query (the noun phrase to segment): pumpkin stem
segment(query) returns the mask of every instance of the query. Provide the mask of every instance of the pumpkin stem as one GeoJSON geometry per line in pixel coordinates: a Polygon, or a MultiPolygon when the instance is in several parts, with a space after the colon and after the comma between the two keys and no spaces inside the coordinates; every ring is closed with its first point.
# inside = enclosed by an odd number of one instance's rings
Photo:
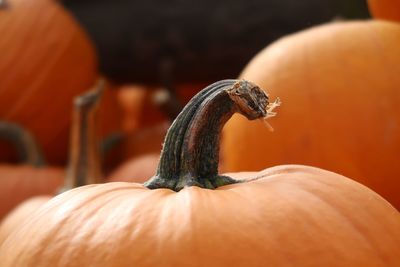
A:
{"type": "Polygon", "coordinates": [[[96,183],[100,183],[102,175],[100,164],[100,151],[97,127],[98,106],[104,89],[104,81],[100,80],[95,88],[75,98],[73,104],[73,108],[71,134],[69,157],[69,164],[67,169],[66,180],[61,192],[80,186],[96,183]]]}
{"type": "Polygon", "coordinates": [[[251,120],[268,116],[267,108],[269,103],[267,94],[257,86],[247,81],[241,80],[222,80],[207,87],[197,94],[185,107],[172,124],[166,135],[156,175],[146,182],[145,186],[151,189],[162,188],[167,188],[178,191],[187,186],[195,185],[204,188],[213,189],[220,186],[238,182],[230,177],[218,175],[219,149],[220,134],[224,125],[234,113],[238,112],[251,120]]]}
{"type": "Polygon", "coordinates": [[[11,122],[0,121],[0,139],[3,139],[13,144],[17,152],[20,162],[31,165],[37,167],[41,167],[45,165],[45,160],[40,148],[40,147],[33,136],[30,132],[19,125],[11,122]]]}
{"type": "Polygon", "coordinates": [[[8,4],[6,0],[0,0],[0,9],[3,8],[7,8],[8,6],[8,4]]]}

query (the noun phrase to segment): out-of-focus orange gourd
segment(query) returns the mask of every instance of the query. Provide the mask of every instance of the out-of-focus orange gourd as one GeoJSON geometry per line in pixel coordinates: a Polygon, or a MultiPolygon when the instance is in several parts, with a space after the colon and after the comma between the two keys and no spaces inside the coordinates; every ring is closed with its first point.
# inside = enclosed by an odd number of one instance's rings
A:
{"type": "MultiPolygon", "coordinates": [[[[15,122],[32,132],[43,149],[50,163],[65,164],[67,152],[70,120],[70,107],[73,97],[90,88],[97,78],[97,60],[94,48],[83,30],[73,18],[56,0],[5,0],[0,8],[0,49],[1,53],[0,64],[0,119],[15,122]]],[[[4,159],[8,159],[9,153],[3,150],[0,156],[4,159]]]]}
{"type": "Polygon", "coordinates": [[[270,92],[271,96],[279,95],[282,101],[278,120],[270,120],[275,132],[270,132],[261,122],[251,124],[236,115],[226,126],[222,146],[222,155],[225,171],[257,170],[278,164],[304,164],[316,166],[343,174],[364,184],[376,191],[400,209],[399,179],[400,167],[399,162],[400,140],[400,48],[400,24],[389,22],[372,20],[362,21],[333,23],[312,28],[283,38],[269,46],[255,56],[241,74],[241,78],[255,82],[270,92]]]}
{"type": "Polygon", "coordinates": [[[395,21],[400,22],[400,1],[398,0],[368,0],[368,4],[371,15],[375,18],[379,19],[395,21]]]}

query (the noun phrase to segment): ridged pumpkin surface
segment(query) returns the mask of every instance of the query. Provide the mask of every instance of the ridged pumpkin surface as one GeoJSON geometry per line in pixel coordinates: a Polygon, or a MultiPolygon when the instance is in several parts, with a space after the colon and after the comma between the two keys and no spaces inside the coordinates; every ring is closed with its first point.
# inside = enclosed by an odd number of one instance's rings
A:
{"type": "Polygon", "coordinates": [[[46,202],[51,199],[51,196],[37,196],[23,202],[16,207],[9,213],[8,213],[6,217],[0,220],[0,246],[5,240],[11,232],[15,230],[22,222],[28,218],[46,202]]]}
{"type": "Polygon", "coordinates": [[[369,189],[351,180],[336,174],[316,168],[301,166],[278,166],[259,173],[241,175],[236,173],[235,178],[263,177],[252,181],[220,187],[214,190],[204,189],[194,186],[185,188],[177,193],[168,189],[149,190],[139,184],[122,182],[81,187],[62,194],[47,202],[29,221],[10,235],[1,248],[0,259],[3,267],[19,266],[30,267],[72,267],[85,266],[108,267],[137,266],[145,267],[156,266],[299,266],[337,266],[394,267],[400,264],[398,253],[400,245],[400,215],[391,205],[369,189]]]}
{"type": "Polygon", "coordinates": [[[222,156],[225,171],[253,171],[280,164],[303,164],[316,166],[336,172],[352,178],[370,187],[400,209],[400,166],[399,162],[400,136],[400,24],[381,21],[359,21],[357,22],[334,23],[313,28],[279,40],[259,53],[242,72],[241,77],[259,85],[270,93],[272,99],[277,96],[281,97],[282,105],[279,109],[279,120],[274,118],[270,122],[275,131],[271,133],[263,123],[250,123],[240,116],[235,116],[226,124],[222,144],[222,156]]]}

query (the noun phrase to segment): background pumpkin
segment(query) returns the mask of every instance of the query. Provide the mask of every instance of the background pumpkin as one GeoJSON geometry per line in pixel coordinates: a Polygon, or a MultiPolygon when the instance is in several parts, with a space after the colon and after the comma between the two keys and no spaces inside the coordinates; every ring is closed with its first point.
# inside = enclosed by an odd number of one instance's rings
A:
{"type": "Polygon", "coordinates": [[[150,153],[148,154],[144,154],[140,156],[130,159],[123,163],[110,173],[108,181],[113,182],[119,181],[130,182],[142,183],[146,181],[155,174],[160,156],[158,153],[150,153]]]}
{"type": "Polygon", "coordinates": [[[118,88],[118,98],[122,111],[122,133],[119,141],[112,150],[106,156],[107,173],[110,181],[126,181],[143,182],[153,175],[158,162],[160,152],[165,135],[170,124],[173,119],[171,111],[180,110],[182,105],[188,101],[197,92],[205,85],[197,84],[186,84],[176,87],[177,98],[166,104],[167,108],[157,101],[157,95],[166,93],[165,89],[158,88],[155,86],[131,85],[118,88]],[[108,168],[110,166],[115,168],[108,168]]]}
{"type": "Polygon", "coordinates": [[[57,190],[61,185],[65,175],[65,171],[61,168],[51,167],[39,168],[27,165],[18,166],[18,165],[4,164],[0,166],[0,188],[1,192],[0,197],[0,220],[20,203],[25,200],[37,195],[48,194],[57,190]]]}
{"type": "Polygon", "coordinates": [[[0,259],[4,267],[13,266],[50,266],[54,267],[73,266],[173,266],[263,266],[267,264],[274,266],[383,266],[394,267],[399,265],[398,250],[400,243],[400,215],[389,203],[367,188],[349,179],[321,169],[303,166],[283,166],[271,168],[259,173],[232,176],[242,182],[223,186],[220,182],[236,182],[231,178],[217,175],[219,135],[223,125],[234,112],[240,112],[251,120],[266,116],[267,98],[259,88],[245,81],[226,80],[212,85],[197,95],[178,117],[168,132],[156,176],[145,184],[149,189],[140,184],[124,182],[85,186],[68,191],[47,202],[32,218],[11,234],[0,249],[0,259]]]}
{"type": "Polygon", "coordinates": [[[372,16],[378,19],[382,19],[395,21],[400,22],[400,1],[396,0],[368,0],[368,5],[370,12],[372,16]]]}
{"type": "Polygon", "coordinates": [[[271,132],[261,123],[249,123],[239,116],[235,116],[226,126],[222,143],[222,157],[225,171],[259,170],[267,166],[290,163],[311,165],[337,172],[361,182],[379,193],[400,209],[399,181],[398,176],[400,169],[398,153],[400,149],[400,60],[400,24],[381,21],[359,21],[336,23],[320,26],[283,38],[260,52],[248,65],[241,74],[241,78],[247,79],[256,83],[270,92],[271,96],[281,96],[283,102],[279,115],[279,120],[271,120],[276,132],[271,132]]]}
{"type": "Polygon", "coordinates": [[[45,161],[40,148],[35,139],[29,131],[14,123],[0,121],[0,139],[8,142],[13,149],[16,151],[21,164],[0,164],[0,220],[12,209],[22,201],[37,194],[44,194],[55,191],[58,186],[60,186],[64,172],[61,168],[49,167],[43,166],[45,161]]]}
{"type": "MultiPolygon", "coordinates": [[[[39,196],[26,200],[13,209],[13,211],[0,221],[0,245],[13,230],[44,204],[52,198],[54,194],[80,186],[95,183],[101,183],[100,156],[97,128],[98,124],[97,118],[99,101],[103,91],[104,84],[100,83],[96,88],[81,95],[74,100],[73,107],[72,125],[70,143],[70,158],[67,171],[55,179],[48,181],[47,189],[53,189],[40,192],[29,190],[39,196]],[[56,183],[56,188],[49,187],[56,183]]],[[[47,173],[50,169],[44,168],[42,173],[43,177],[39,176],[38,179],[46,179],[51,178],[47,173]]],[[[30,179],[31,183],[37,183],[29,172],[25,173],[25,179],[30,179]]],[[[3,179],[15,179],[17,182],[19,177],[8,177],[5,172],[3,179]]],[[[12,189],[11,193],[19,192],[20,188],[7,188],[8,190],[12,189]]],[[[7,198],[3,200],[7,203],[7,198]]],[[[35,174],[41,174],[36,171],[35,174]]]]}
{"type": "MultiPolygon", "coordinates": [[[[65,156],[67,152],[70,117],[70,103],[75,96],[91,87],[97,78],[97,60],[93,46],[81,28],[67,11],[54,0],[8,0],[0,10],[0,50],[2,54],[0,62],[0,118],[18,123],[31,131],[41,145],[51,164],[65,164],[65,156]]],[[[2,150],[2,160],[10,160],[10,154],[2,150]]]]}

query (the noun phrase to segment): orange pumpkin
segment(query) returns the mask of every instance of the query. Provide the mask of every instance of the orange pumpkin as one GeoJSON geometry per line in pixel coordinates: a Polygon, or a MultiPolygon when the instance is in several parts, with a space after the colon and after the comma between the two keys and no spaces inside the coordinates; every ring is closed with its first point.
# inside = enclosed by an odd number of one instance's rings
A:
{"type": "MultiPolygon", "coordinates": [[[[70,104],[74,96],[90,88],[97,78],[97,60],[93,46],[82,29],[64,8],[54,0],[8,0],[0,10],[0,49],[1,53],[0,64],[0,117],[5,120],[16,122],[31,131],[41,145],[50,163],[55,164],[65,164],[65,156],[67,152],[70,117],[70,104]]],[[[7,154],[3,150],[2,155],[7,159],[7,154]]]]}
{"type": "MultiPolygon", "coordinates": [[[[132,133],[141,128],[148,128],[166,121],[168,119],[167,112],[163,112],[159,97],[161,91],[167,93],[167,90],[162,88],[161,86],[158,87],[154,85],[141,85],[137,84],[135,85],[126,85],[118,87],[118,97],[123,113],[123,128],[125,132],[132,133]]],[[[204,84],[179,84],[175,91],[178,102],[187,103],[200,89],[204,87],[204,84]]],[[[165,93],[161,95],[165,97],[165,93]]]]}
{"type": "Polygon", "coordinates": [[[21,164],[1,164],[0,167],[0,220],[20,202],[37,194],[44,194],[55,191],[61,184],[64,172],[61,168],[51,167],[43,167],[44,160],[39,147],[35,139],[30,132],[16,124],[2,121],[0,123],[0,138],[8,142],[13,149],[17,151],[21,164]]]}
{"type": "Polygon", "coordinates": [[[156,167],[157,167],[160,155],[156,153],[150,153],[148,154],[144,154],[128,160],[111,172],[109,176],[109,182],[114,182],[118,181],[131,182],[142,183],[148,180],[152,176],[154,175],[156,167]]]}
{"type": "Polygon", "coordinates": [[[377,192],[398,208],[400,208],[399,179],[400,167],[399,162],[400,140],[400,48],[400,24],[381,21],[360,21],[352,22],[333,23],[313,28],[281,39],[259,53],[242,72],[241,77],[252,81],[269,90],[272,96],[281,95],[283,104],[279,120],[271,121],[276,132],[271,132],[261,123],[250,124],[237,115],[226,125],[222,145],[222,155],[224,170],[233,172],[242,170],[253,171],[263,169],[266,165],[289,164],[302,164],[311,165],[337,172],[361,182],[377,192]]]}
{"type": "Polygon", "coordinates": [[[143,185],[124,182],[85,186],[68,191],[49,201],[28,221],[10,235],[0,249],[0,259],[3,267],[16,266],[40,266],[44,267],[83,266],[109,267],[126,266],[290,266],[381,266],[394,267],[399,265],[398,249],[400,245],[400,215],[389,203],[367,188],[345,177],[317,168],[302,166],[283,166],[271,168],[259,173],[241,175],[236,173],[231,177],[218,175],[218,140],[222,126],[234,112],[239,112],[251,120],[271,115],[271,109],[266,110],[269,98],[258,87],[245,81],[226,80],[214,84],[199,93],[185,108],[172,125],[167,135],[156,176],[143,185]]]}
{"type": "MultiPolygon", "coordinates": [[[[41,196],[35,196],[31,198],[27,201],[20,203],[17,207],[7,214],[7,215],[4,219],[0,221],[0,246],[12,231],[14,231],[19,224],[28,218],[30,214],[34,213],[34,211],[38,210],[43,204],[49,201],[50,197],[46,195],[41,196]]],[[[47,191],[42,194],[47,194],[47,191]]],[[[56,188],[52,191],[55,192],[56,188]]]]}
{"type": "MultiPolygon", "coordinates": [[[[97,136],[97,125],[96,118],[97,114],[96,110],[102,91],[101,86],[95,90],[90,91],[76,98],[74,102],[73,120],[71,134],[70,162],[66,173],[60,171],[55,177],[50,177],[51,168],[44,168],[41,174],[39,169],[33,172],[31,168],[25,171],[23,179],[38,187],[38,181],[43,181],[48,182],[44,185],[40,184],[45,190],[40,191],[33,186],[27,190],[41,196],[29,199],[19,205],[0,222],[0,244],[4,241],[7,236],[22,222],[49,200],[52,198],[52,194],[57,193],[61,190],[63,191],[80,186],[92,183],[99,183],[101,177],[97,136]],[[32,173],[38,175],[38,177],[32,177],[32,173]],[[64,184],[61,189],[62,181],[64,177],[64,184]]],[[[2,196],[3,203],[7,203],[16,198],[10,194],[21,194],[21,177],[11,177],[5,173],[3,180],[10,180],[6,185],[12,184],[12,181],[17,181],[15,188],[7,188],[9,193],[2,196]]],[[[19,174],[21,174],[21,167],[17,169],[19,174]]],[[[22,196],[26,197],[27,193],[22,196]]]]}
{"type": "Polygon", "coordinates": [[[400,22],[400,1],[398,0],[368,0],[368,4],[370,12],[372,16],[379,19],[390,20],[400,22]]]}
{"type": "Polygon", "coordinates": [[[24,200],[28,199],[36,195],[49,194],[56,191],[62,183],[64,175],[64,170],[61,168],[52,167],[38,168],[33,166],[25,165],[19,166],[2,164],[4,165],[0,165],[0,191],[1,189],[0,199],[1,203],[0,208],[0,220],[20,203],[24,200]]]}

